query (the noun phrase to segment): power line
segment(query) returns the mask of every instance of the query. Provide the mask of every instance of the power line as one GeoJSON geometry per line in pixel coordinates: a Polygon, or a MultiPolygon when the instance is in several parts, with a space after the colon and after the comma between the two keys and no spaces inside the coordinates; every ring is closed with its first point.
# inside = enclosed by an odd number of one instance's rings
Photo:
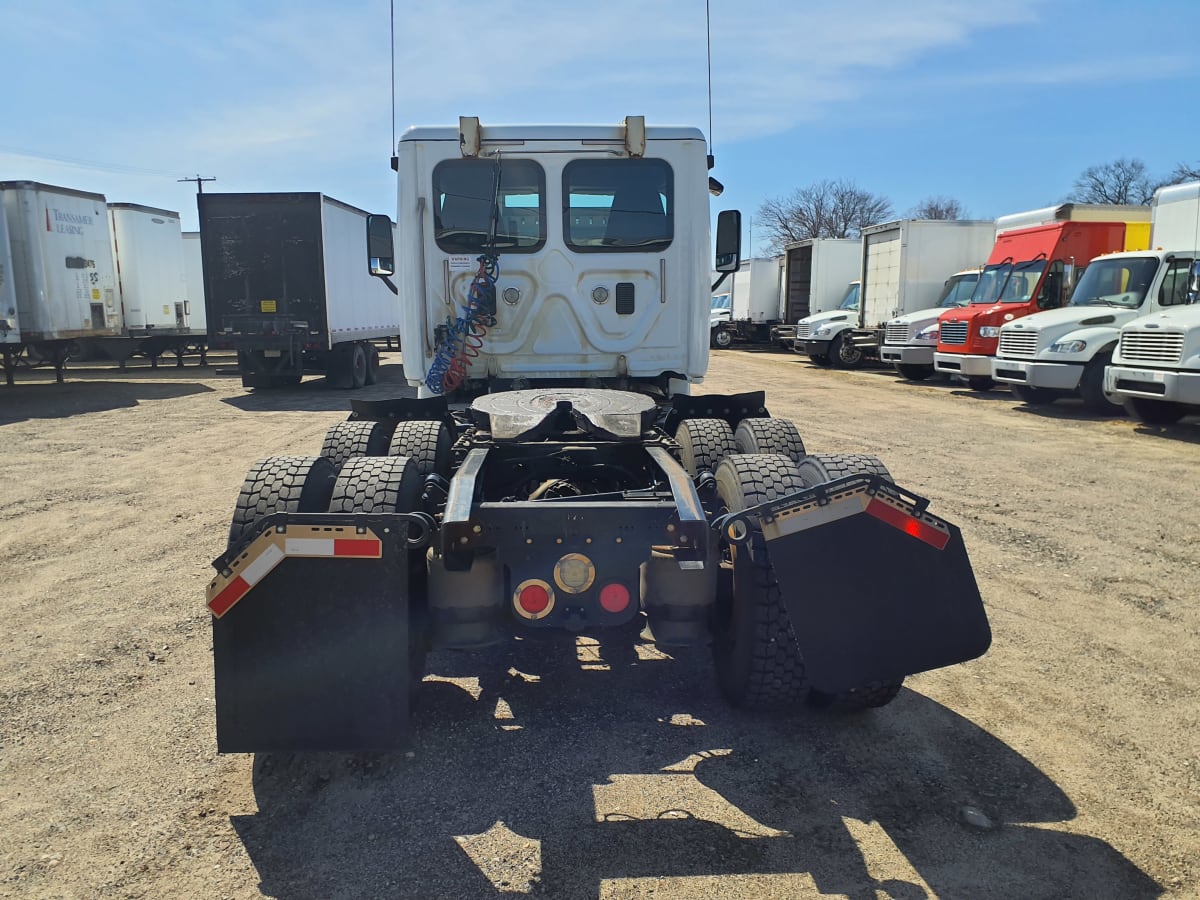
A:
{"type": "Polygon", "coordinates": [[[197,185],[197,194],[203,194],[203,182],[208,182],[215,181],[216,177],[203,177],[198,174],[196,176],[177,179],[178,182],[195,182],[197,185]]]}

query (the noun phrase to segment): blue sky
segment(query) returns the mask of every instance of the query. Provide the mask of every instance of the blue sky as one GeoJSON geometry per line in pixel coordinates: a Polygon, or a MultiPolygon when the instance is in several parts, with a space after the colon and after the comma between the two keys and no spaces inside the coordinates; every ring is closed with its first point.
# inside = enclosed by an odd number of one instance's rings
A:
{"type": "MultiPolygon", "coordinates": [[[[1166,173],[1179,162],[1200,162],[1200,119],[1190,98],[1200,97],[1200,55],[1190,46],[1195,0],[1126,3],[1073,0],[863,0],[821,4],[799,0],[710,0],[713,18],[713,139],[718,177],[728,188],[718,205],[741,208],[749,221],[763,200],[823,178],[847,178],[890,199],[901,213],[932,193],[958,198],[972,217],[985,218],[1060,202],[1084,167],[1124,156],[1141,157],[1154,173],[1166,173]]],[[[173,3],[0,0],[2,104],[0,180],[36,180],[105,193],[109,200],[178,209],[186,229],[196,227],[195,187],[175,179],[197,173],[219,179],[205,190],[244,191],[318,190],[371,211],[394,213],[387,0],[173,3]]],[[[460,114],[491,122],[612,122],[641,113],[649,124],[695,124],[707,130],[704,0],[606,0],[590,10],[579,0],[396,0],[396,126],[455,123],[460,114]]]]}

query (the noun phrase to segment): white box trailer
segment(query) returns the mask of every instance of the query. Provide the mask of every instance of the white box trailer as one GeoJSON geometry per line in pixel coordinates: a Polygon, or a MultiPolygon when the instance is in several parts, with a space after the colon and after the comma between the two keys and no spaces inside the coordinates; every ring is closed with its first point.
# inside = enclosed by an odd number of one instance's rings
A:
{"type": "MultiPolygon", "coordinates": [[[[263,388],[297,384],[306,372],[325,374],[331,385],[351,389],[373,383],[379,355],[371,341],[401,334],[402,304],[385,283],[369,274],[362,255],[367,213],[319,193],[207,193],[198,195],[204,291],[210,344],[236,350],[244,386],[263,388]]],[[[462,255],[463,272],[474,263],[470,257],[462,255]]]]}
{"type": "Polygon", "coordinates": [[[0,343],[12,347],[21,343],[21,336],[13,272],[12,259],[5,214],[0,207],[0,343]]]}
{"type": "Polygon", "coordinates": [[[779,324],[771,329],[771,340],[785,349],[793,350],[797,323],[813,315],[837,309],[845,297],[849,283],[859,280],[862,261],[861,240],[846,238],[811,238],[789,244],[785,247],[780,293],[779,324]]]}
{"type": "Polygon", "coordinates": [[[3,344],[6,379],[11,383],[12,367],[21,351],[34,354],[53,363],[57,380],[63,381],[63,366],[77,340],[120,335],[122,324],[118,301],[105,196],[94,193],[29,181],[0,181],[0,200],[7,226],[21,342],[3,344]]]}
{"type": "Polygon", "coordinates": [[[186,303],[184,259],[179,212],[130,203],[108,203],[118,293],[126,336],[160,334],[187,334],[191,332],[186,303]]]}
{"type": "Polygon", "coordinates": [[[183,252],[185,291],[185,310],[190,328],[195,332],[203,334],[207,332],[207,322],[203,283],[203,273],[200,232],[181,232],[181,240],[183,252]]]}

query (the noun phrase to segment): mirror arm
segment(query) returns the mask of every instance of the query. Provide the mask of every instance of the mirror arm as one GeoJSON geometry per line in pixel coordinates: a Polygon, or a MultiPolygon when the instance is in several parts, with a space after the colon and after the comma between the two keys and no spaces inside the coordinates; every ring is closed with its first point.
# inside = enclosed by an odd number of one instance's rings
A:
{"type": "Polygon", "coordinates": [[[717,281],[712,284],[711,291],[715,291],[721,286],[731,273],[727,271],[720,274],[720,276],[717,281]]]}
{"type": "Polygon", "coordinates": [[[389,276],[383,275],[378,276],[394,295],[398,295],[398,289],[391,280],[389,276]]]}

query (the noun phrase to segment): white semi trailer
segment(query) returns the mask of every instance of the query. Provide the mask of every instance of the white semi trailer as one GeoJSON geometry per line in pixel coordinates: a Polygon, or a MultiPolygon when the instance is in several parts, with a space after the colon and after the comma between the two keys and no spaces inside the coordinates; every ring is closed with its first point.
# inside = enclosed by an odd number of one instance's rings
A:
{"type": "Polygon", "coordinates": [[[62,381],[65,364],[77,340],[121,335],[122,325],[112,253],[107,207],[104,195],[29,181],[0,181],[0,199],[7,224],[20,342],[3,344],[6,379],[12,384],[12,369],[22,352],[30,352],[53,363],[57,381],[62,381]]]}

